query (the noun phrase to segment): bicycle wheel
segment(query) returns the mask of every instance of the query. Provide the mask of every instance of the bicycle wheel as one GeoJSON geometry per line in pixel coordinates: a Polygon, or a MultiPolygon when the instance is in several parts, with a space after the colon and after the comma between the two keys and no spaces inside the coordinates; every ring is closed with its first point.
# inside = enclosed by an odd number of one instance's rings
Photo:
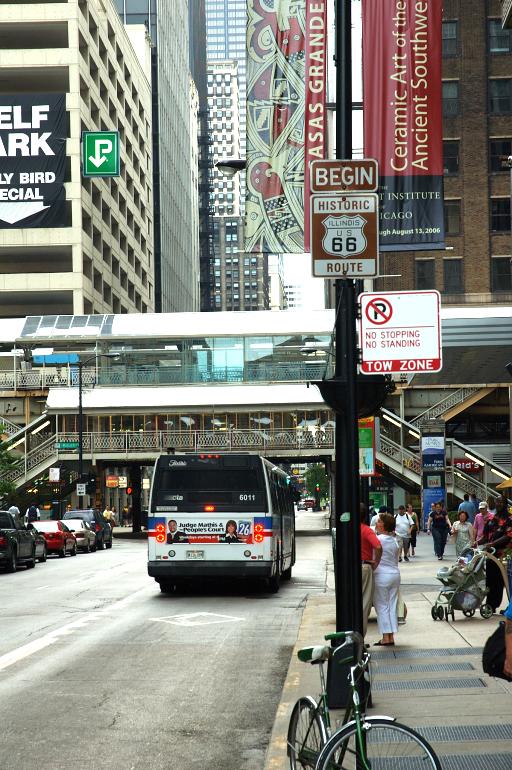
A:
{"type": "Polygon", "coordinates": [[[299,698],[296,703],[291,714],[288,731],[288,745],[287,752],[289,757],[291,770],[299,770],[304,767],[314,770],[322,748],[327,740],[326,728],[317,704],[313,698],[307,696],[299,698]]]}
{"type": "Polygon", "coordinates": [[[352,723],[334,734],[324,747],[319,757],[316,770],[441,770],[441,765],[435,753],[426,740],[409,727],[377,717],[364,720],[363,729],[366,757],[361,756],[357,737],[356,726],[352,723]]]}

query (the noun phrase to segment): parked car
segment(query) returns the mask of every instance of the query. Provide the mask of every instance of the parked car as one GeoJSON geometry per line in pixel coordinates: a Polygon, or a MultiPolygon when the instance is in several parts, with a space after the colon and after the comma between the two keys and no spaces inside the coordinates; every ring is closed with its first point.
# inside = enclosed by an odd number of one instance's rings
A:
{"type": "Polygon", "coordinates": [[[109,523],[98,509],[84,509],[82,510],[76,510],[66,511],[63,517],[63,521],[80,519],[87,522],[96,535],[96,545],[98,549],[108,548],[112,548],[112,529],[109,523]]]}
{"type": "Polygon", "coordinates": [[[34,567],[36,559],[35,552],[36,547],[33,536],[19,518],[14,516],[7,511],[0,511],[0,566],[2,566],[9,572],[15,572],[19,564],[24,564],[29,568],[34,567]]]}
{"type": "Polygon", "coordinates": [[[30,522],[27,526],[27,528],[31,533],[35,543],[35,554],[37,561],[41,562],[46,562],[47,558],[47,547],[46,540],[43,534],[34,528],[30,522]]]}
{"type": "Polygon", "coordinates": [[[60,521],[55,521],[37,521],[32,523],[36,530],[42,533],[45,538],[48,553],[58,553],[59,557],[65,557],[68,552],[72,556],[76,556],[77,552],[77,542],[74,534],[68,529],[67,525],[60,521]]]}
{"type": "Polygon", "coordinates": [[[306,505],[304,500],[300,500],[297,504],[297,511],[305,511],[306,509],[306,505]]]}
{"type": "Polygon", "coordinates": [[[96,540],[96,534],[93,530],[88,522],[80,518],[75,519],[66,519],[66,525],[70,531],[74,533],[77,543],[77,548],[80,550],[88,553],[97,549],[96,540]]]}

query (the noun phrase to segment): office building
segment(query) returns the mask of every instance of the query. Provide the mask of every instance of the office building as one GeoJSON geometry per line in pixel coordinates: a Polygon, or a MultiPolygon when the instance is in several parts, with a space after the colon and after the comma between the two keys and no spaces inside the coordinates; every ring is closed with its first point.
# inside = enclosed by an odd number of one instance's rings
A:
{"type": "Polygon", "coordinates": [[[446,251],[381,253],[381,273],[401,276],[376,281],[378,290],[436,289],[441,292],[443,305],[497,303],[510,304],[512,298],[510,183],[510,171],[505,161],[512,151],[512,29],[502,29],[500,0],[464,0],[445,0],[443,18],[443,132],[446,251]]]}
{"type": "Polygon", "coordinates": [[[283,254],[270,254],[268,257],[269,295],[269,310],[283,310],[287,308],[287,300],[285,291],[283,254]]]}
{"type": "Polygon", "coordinates": [[[239,218],[220,217],[214,217],[214,241],[215,255],[212,276],[212,293],[214,300],[214,310],[249,310],[253,311],[269,309],[269,282],[268,261],[258,254],[248,254],[240,250],[243,245],[243,220],[239,218]]]}
{"type": "Polygon", "coordinates": [[[195,311],[199,309],[199,255],[198,251],[199,213],[197,206],[197,195],[192,188],[193,180],[197,180],[197,173],[191,169],[197,158],[197,134],[191,136],[190,112],[191,108],[189,28],[189,0],[175,0],[171,14],[164,4],[160,6],[153,0],[114,0],[121,18],[127,25],[144,23],[149,31],[151,42],[153,117],[153,138],[155,262],[155,309],[162,312],[195,311]]]}
{"type": "MultiPolygon", "coordinates": [[[[76,0],[48,3],[19,2],[6,7],[0,18],[2,105],[15,119],[3,124],[2,140],[11,143],[20,124],[31,127],[31,158],[19,158],[14,149],[10,158],[3,158],[3,173],[14,163],[9,189],[3,186],[0,207],[0,292],[3,316],[146,312],[154,310],[154,265],[151,125],[151,96],[148,37],[143,24],[134,27],[130,38],[126,33],[111,0],[104,0],[101,12],[97,4],[76,0]],[[83,178],[81,164],[81,131],[118,130],[121,150],[120,175],[103,178],[83,178]]],[[[92,156],[98,169],[105,162],[100,150],[92,156]]]]}

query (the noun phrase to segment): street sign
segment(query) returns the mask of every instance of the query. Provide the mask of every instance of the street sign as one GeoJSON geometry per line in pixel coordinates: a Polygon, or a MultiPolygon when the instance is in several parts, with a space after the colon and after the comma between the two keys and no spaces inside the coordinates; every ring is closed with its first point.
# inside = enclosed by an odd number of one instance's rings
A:
{"type": "Polygon", "coordinates": [[[436,372],[442,369],[442,357],[440,319],[440,294],[436,291],[413,291],[407,292],[365,293],[359,297],[361,307],[360,322],[360,345],[362,352],[361,372],[365,374],[400,372],[436,372]]]}
{"type": "Polygon", "coordinates": [[[378,165],[375,159],[348,160],[322,160],[312,161],[310,165],[310,188],[312,193],[321,193],[326,194],[352,192],[373,192],[377,191],[379,184],[378,165]]]}
{"type": "Polygon", "coordinates": [[[60,441],[56,443],[56,448],[59,449],[65,450],[66,449],[78,449],[79,447],[79,442],[77,441],[60,441]]]}
{"type": "Polygon", "coordinates": [[[54,467],[50,467],[49,470],[49,482],[59,482],[60,480],[60,469],[59,465],[54,467]]]}
{"type": "Polygon", "coordinates": [[[327,278],[359,278],[376,276],[378,271],[378,195],[374,193],[361,194],[323,195],[315,194],[311,195],[311,250],[313,266],[313,276],[327,278]]]}
{"type": "Polygon", "coordinates": [[[120,175],[120,156],[119,131],[100,131],[94,132],[84,131],[82,134],[82,173],[84,177],[112,177],[120,175]]]}
{"type": "Polygon", "coordinates": [[[126,476],[120,476],[122,475],[118,476],[118,487],[126,489],[128,484],[127,483],[128,480],[126,476]]]}
{"type": "Polygon", "coordinates": [[[86,483],[77,483],[76,486],[76,492],[78,496],[85,496],[86,494],[86,483]]]}

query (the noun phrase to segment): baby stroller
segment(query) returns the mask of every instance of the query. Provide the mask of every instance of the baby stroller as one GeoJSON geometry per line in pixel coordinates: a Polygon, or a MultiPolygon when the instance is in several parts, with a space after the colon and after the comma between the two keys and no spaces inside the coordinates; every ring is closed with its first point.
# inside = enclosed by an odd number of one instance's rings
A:
{"type": "Polygon", "coordinates": [[[493,556],[493,548],[488,551],[469,547],[463,550],[456,563],[449,567],[444,567],[438,570],[436,577],[443,585],[434,604],[431,609],[432,619],[437,620],[448,619],[450,615],[455,621],[455,610],[462,611],[466,617],[472,617],[478,608],[483,619],[489,619],[493,614],[493,607],[485,601],[488,590],[486,586],[486,563],[490,558],[498,565],[508,592],[508,583],[505,569],[503,564],[493,556]]]}

